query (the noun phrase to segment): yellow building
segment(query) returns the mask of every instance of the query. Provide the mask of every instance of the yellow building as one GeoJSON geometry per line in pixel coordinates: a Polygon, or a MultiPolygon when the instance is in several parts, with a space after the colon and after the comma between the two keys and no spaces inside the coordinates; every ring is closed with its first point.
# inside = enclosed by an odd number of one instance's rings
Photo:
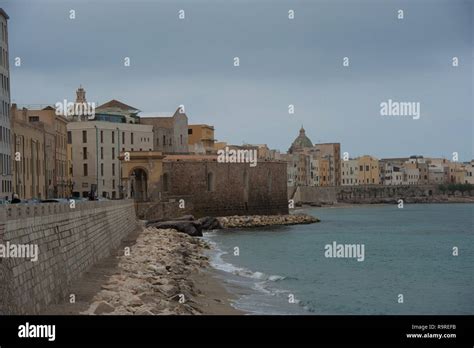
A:
{"type": "Polygon", "coordinates": [[[215,142],[214,133],[214,127],[209,125],[201,124],[195,125],[188,125],[188,138],[189,152],[199,154],[210,154],[215,152],[215,148],[214,146],[215,142]]]}
{"type": "Polygon", "coordinates": [[[13,170],[14,174],[13,187],[14,193],[18,194],[19,198],[28,200],[33,199],[42,199],[46,198],[45,161],[45,146],[44,142],[45,136],[44,124],[37,122],[29,122],[26,109],[22,110],[12,109],[13,143],[13,170]]]}
{"type": "Polygon", "coordinates": [[[68,121],[64,116],[56,115],[56,111],[53,107],[49,106],[42,109],[26,109],[18,110],[16,104],[12,104],[12,114],[18,112],[22,112],[22,118],[31,124],[43,124],[45,133],[44,137],[45,149],[45,170],[46,192],[46,198],[63,198],[67,197],[67,132],[66,126],[68,121]]]}
{"type": "Polygon", "coordinates": [[[359,185],[376,185],[380,184],[380,172],[378,159],[368,155],[358,157],[358,167],[359,165],[358,177],[359,185]]]}

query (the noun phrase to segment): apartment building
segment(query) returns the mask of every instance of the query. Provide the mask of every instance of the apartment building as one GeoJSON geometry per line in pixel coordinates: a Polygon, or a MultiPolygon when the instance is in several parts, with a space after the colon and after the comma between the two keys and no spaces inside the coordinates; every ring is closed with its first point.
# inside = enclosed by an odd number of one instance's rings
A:
{"type": "Polygon", "coordinates": [[[344,161],[346,160],[341,161],[341,185],[344,186],[349,186],[358,185],[359,173],[358,175],[359,169],[358,159],[349,159],[348,160],[344,161]]]}
{"type": "Polygon", "coordinates": [[[149,125],[129,123],[116,123],[108,121],[89,121],[85,122],[72,122],[67,125],[68,135],[68,141],[70,145],[73,183],[72,191],[75,196],[87,197],[91,191],[97,196],[114,199],[123,197],[124,189],[121,182],[122,175],[119,157],[121,153],[141,151],[153,151],[153,141],[154,137],[153,126],[149,125]]]}
{"type": "Polygon", "coordinates": [[[9,17],[4,10],[0,7],[0,24],[1,28],[0,49],[0,81],[1,85],[0,96],[0,101],[1,105],[0,110],[0,199],[11,198],[13,191],[12,145],[11,147],[12,139],[10,105],[10,84],[9,55],[8,32],[8,23],[9,17]]]}
{"type": "Polygon", "coordinates": [[[380,184],[380,176],[379,161],[374,157],[367,155],[365,155],[358,158],[357,157],[359,169],[358,176],[358,181],[360,185],[376,185],[380,184]]]}
{"type": "Polygon", "coordinates": [[[46,155],[45,146],[45,125],[41,122],[29,122],[26,109],[18,111],[12,112],[13,149],[14,157],[13,166],[14,180],[13,178],[14,191],[22,200],[43,199],[47,197],[46,192],[46,176],[45,159],[46,155]]]}
{"type": "Polygon", "coordinates": [[[50,106],[40,109],[29,109],[25,108],[19,109],[16,104],[13,104],[11,109],[12,117],[16,119],[26,120],[30,124],[41,124],[44,130],[45,164],[44,168],[46,185],[46,198],[68,198],[67,165],[67,130],[66,126],[68,121],[65,117],[56,114],[56,109],[50,106]]]}

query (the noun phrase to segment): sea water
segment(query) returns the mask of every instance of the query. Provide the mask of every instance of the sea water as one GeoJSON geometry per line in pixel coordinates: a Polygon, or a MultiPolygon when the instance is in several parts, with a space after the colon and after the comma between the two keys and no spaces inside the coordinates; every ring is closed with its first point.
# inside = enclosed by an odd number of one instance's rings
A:
{"type": "Polygon", "coordinates": [[[474,314],[474,247],[473,222],[474,204],[412,204],[400,209],[395,205],[373,205],[326,208],[311,208],[298,210],[320,218],[320,223],[305,225],[281,226],[265,228],[221,230],[209,232],[204,235],[215,246],[211,258],[212,264],[219,272],[225,284],[237,296],[232,305],[249,313],[264,314],[474,314]],[[325,246],[334,243],[364,245],[364,262],[359,262],[354,258],[330,258],[325,256],[325,246]]]}

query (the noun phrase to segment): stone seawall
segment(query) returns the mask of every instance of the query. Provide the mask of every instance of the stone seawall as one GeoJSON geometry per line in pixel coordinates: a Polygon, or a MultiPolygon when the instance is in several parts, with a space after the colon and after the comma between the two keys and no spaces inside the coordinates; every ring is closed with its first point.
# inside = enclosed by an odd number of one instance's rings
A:
{"type": "Polygon", "coordinates": [[[120,245],[121,240],[138,227],[133,202],[127,199],[126,201],[92,202],[77,202],[75,208],[70,208],[69,204],[56,203],[29,205],[10,205],[0,207],[0,246],[25,245],[38,246],[38,261],[32,261],[28,258],[0,257],[0,314],[37,314],[49,304],[62,300],[74,293],[69,287],[73,280],[77,279],[95,263],[105,257],[120,245]]]}
{"type": "Polygon", "coordinates": [[[469,200],[466,198],[474,196],[474,192],[466,192],[463,197],[458,191],[455,195],[449,196],[439,190],[438,185],[421,185],[399,186],[377,185],[361,185],[357,186],[321,187],[305,186],[301,186],[294,190],[289,188],[289,192],[293,190],[295,193],[293,198],[295,203],[308,204],[323,204],[344,203],[361,204],[384,203],[391,203],[396,202],[399,198],[409,202],[418,202],[422,203],[460,201],[469,200]]]}

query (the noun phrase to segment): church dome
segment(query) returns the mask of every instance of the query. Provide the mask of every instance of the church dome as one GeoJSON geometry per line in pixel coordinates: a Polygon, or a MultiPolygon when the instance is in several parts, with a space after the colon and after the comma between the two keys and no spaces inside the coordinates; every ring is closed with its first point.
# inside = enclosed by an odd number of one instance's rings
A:
{"type": "Polygon", "coordinates": [[[291,153],[295,150],[306,148],[312,148],[313,144],[311,140],[306,136],[305,131],[303,127],[301,127],[300,132],[298,136],[293,142],[290,148],[289,152],[291,153]]]}

